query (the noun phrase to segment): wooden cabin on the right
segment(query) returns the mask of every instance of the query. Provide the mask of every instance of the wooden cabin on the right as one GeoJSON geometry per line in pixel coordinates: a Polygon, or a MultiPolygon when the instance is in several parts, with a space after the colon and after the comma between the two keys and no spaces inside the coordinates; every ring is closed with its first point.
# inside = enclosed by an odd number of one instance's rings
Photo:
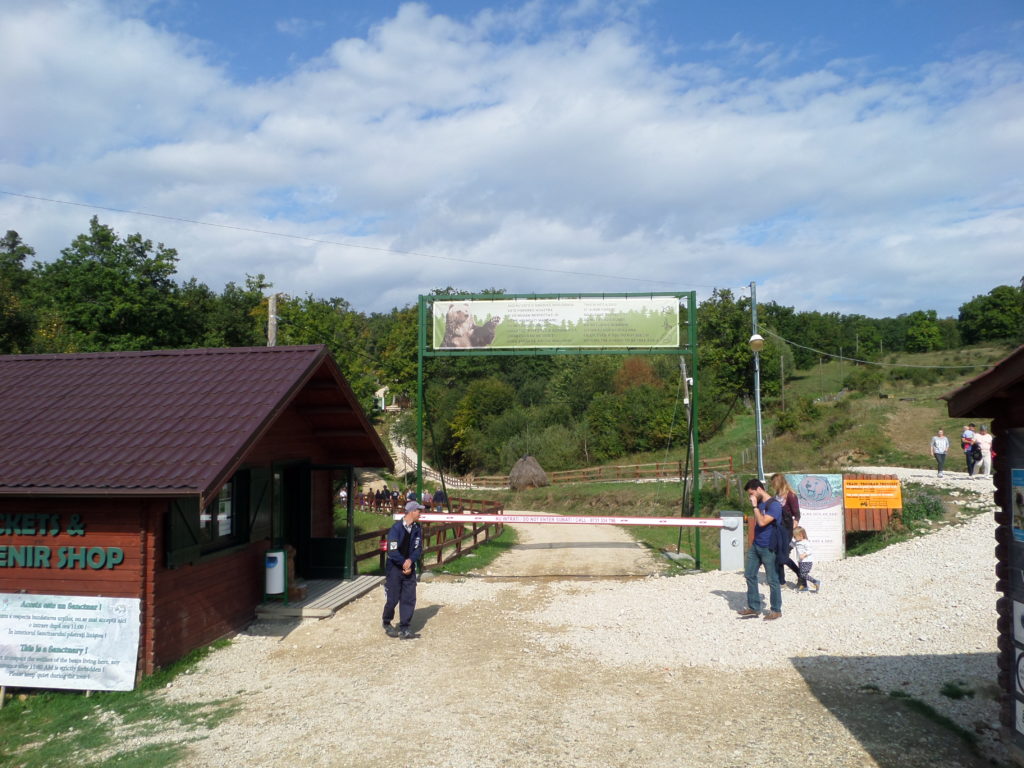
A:
{"type": "Polygon", "coordinates": [[[997,601],[998,661],[998,683],[1002,693],[1000,701],[1000,719],[1007,746],[1016,763],[1024,767],[1024,345],[961,388],[944,396],[950,416],[991,421],[995,502],[998,507],[995,518],[996,589],[1000,596],[997,601]]]}

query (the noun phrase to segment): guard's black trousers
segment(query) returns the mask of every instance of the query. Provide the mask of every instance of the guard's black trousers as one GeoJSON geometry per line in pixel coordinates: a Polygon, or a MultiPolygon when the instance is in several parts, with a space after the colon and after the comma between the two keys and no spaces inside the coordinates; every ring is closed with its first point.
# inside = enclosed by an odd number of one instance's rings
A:
{"type": "Polygon", "coordinates": [[[408,575],[403,574],[401,566],[392,564],[389,560],[386,565],[385,591],[386,599],[382,617],[383,624],[390,624],[394,617],[396,604],[399,610],[399,629],[408,629],[412,619],[416,602],[416,578],[415,569],[408,575]]]}

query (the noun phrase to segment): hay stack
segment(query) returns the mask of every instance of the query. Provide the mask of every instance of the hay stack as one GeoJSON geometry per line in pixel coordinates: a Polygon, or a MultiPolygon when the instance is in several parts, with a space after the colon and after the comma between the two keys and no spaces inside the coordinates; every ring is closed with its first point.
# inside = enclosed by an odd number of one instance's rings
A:
{"type": "Polygon", "coordinates": [[[550,484],[545,472],[534,457],[527,455],[519,459],[512,468],[509,477],[510,487],[514,490],[520,490],[528,488],[545,487],[550,484]]]}

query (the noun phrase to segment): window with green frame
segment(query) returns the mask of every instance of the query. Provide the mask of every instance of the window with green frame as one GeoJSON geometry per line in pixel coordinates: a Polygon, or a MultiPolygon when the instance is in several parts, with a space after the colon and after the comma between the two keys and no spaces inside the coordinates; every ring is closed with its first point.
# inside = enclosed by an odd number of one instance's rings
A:
{"type": "Polygon", "coordinates": [[[205,508],[200,509],[197,496],[173,499],[169,505],[166,530],[166,566],[173,568],[198,562],[202,557],[255,540],[271,537],[272,513],[269,469],[256,467],[237,471],[205,508]]]}

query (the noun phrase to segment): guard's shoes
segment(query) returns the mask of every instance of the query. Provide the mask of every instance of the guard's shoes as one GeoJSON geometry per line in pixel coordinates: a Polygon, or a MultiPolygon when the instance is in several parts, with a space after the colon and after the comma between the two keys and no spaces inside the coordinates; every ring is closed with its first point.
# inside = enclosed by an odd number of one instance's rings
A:
{"type": "Polygon", "coordinates": [[[748,607],[741,609],[737,610],[737,614],[741,617],[751,617],[759,615],[759,612],[748,607]]]}
{"type": "Polygon", "coordinates": [[[398,634],[398,638],[405,640],[410,639],[415,639],[419,636],[407,629],[402,629],[398,634]]]}
{"type": "Polygon", "coordinates": [[[390,637],[394,638],[399,637],[400,633],[399,630],[389,623],[384,623],[383,628],[386,634],[390,637]]]}
{"type": "Polygon", "coordinates": [[[781,618],[782,615],[781,612],[770,611],[770,612],[766,614],[762,619],[766,621],[769,621],[781,618]]]}

